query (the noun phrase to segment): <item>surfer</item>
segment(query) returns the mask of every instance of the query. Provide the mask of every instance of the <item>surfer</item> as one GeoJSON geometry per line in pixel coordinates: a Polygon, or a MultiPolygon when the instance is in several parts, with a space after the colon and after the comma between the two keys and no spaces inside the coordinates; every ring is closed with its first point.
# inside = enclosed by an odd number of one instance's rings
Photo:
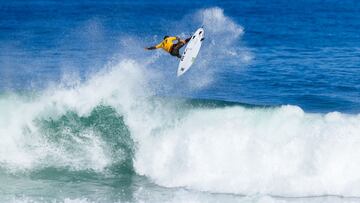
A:
{"type": "Polygon", "coordinates": [[[177,56],[175,57],[181,58],[181,55],[179,54],[179,50],[186,44],[190,41],[191,37],[187,38],[188,39],[183,40],[178,37],[168,36],[164,36],[163,41],[157,45],[155,46],[147,47],[144,49],[148,50],[152,50],[156,49],[161,48],[172,55],[173,56],[177,56]],[[174,44],[174,41],[177,40],[177,43],[174,44]]]}

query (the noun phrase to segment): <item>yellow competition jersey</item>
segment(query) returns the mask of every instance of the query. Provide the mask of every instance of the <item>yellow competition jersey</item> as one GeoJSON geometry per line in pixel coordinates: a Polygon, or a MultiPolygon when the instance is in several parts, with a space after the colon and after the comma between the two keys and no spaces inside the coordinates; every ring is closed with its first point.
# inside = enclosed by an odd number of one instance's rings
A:
{"type": "Polygon", "coordinates": [[[156,48],[163,48],[166,52],[170,52],[170,50],[173,44],[175,44],[172,42],[178,38],[175,37],[169,37],[167,38],[160,43],[161,44],[156,45],[156,48]]]}

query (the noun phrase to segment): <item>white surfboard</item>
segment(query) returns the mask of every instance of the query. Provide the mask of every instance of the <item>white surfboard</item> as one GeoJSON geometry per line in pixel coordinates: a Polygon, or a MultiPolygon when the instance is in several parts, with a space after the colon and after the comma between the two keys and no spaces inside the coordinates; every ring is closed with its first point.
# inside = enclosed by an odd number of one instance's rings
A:
{"type": "Polygon", "coordinates": [[[190,68],[194,62],[198,54],[202,44],[202,42],[204,38],[204,29],[202,28],[198,28],[191,38],[186,47],[185,50],[182,55],[181,60],[178,67],[177,76],[180,76],[190,69],[190,68]]]}

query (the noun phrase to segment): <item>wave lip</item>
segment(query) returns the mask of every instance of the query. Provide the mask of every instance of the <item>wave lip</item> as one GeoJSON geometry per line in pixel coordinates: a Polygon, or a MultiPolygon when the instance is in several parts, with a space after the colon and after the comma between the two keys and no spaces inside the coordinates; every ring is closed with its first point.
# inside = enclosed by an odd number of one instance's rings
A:
{"type": "Polygon", "coordinates": [[[11,95],[0,98],[0,140],[0,163],[4,169],[11,172],[39,170],[43,168],[66,168],[70,170],[91,170],[102,173],[110,167],[118,166],[131,171],[134,145],[128,128],[124,121],[124,109],[130,109],[139,102],[144,90],[144,74],[141,69],[133,60],[124,60],[119,63],[104,70],[94,75],[87,82],[69,88],[57,87],[50,87],[33,98],[21,97],[17,95],[11,95]]]}

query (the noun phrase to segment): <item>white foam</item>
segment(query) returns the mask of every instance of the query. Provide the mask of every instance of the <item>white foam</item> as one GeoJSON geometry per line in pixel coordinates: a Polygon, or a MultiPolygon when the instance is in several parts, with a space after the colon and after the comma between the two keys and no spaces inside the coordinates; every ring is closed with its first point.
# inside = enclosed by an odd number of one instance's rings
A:
{"type": "Polygon", "coordinates": [[[149,178],[159,185],[170,187],[185,187],[203,191],[245,194],[263,194],[293,196],[321,195],[326,194],[355,196],[360,194],[359,174],[360,164],[356,160],[360,159],[360,115],[349,115],[336,112],[325,114],[310,114],[295,106],[284,106],[277,108],[247,108],[241,107],[211,108],[184,108],[181,102],[172,102],[148,100],[152,93],[148,84],[151,79],[147,74],[147,69],[134,61],[126,60],[95,75],[86,82],[73,88],[57,88],[48,90],[35,99],[29,101],[15,96],[0,99],[0,139],[0,161],[3,167],[7,167],[12,170],[51,166],[56,167],[69,167],[75,170],[91,169],[101,171],[115,161],[106,149],[106,145],[96,133],[91,131],[84,131],[82,136],[89,138],[87,142],[75,139],[74,145],[75,149],[70,151],[53,144],[43,137],[36,123],[37,119],[55,118],[70,110],[80,115],[87,115],[98,105],[102,103],[114,107],[124,118],[133,138],[137,144],[134,165],[136,172],[149,178]]]}
{"type": "Polygon", "coordinates": [[[218,7],[212,7],[210,8],[202,9],[196,12],[192,17],[192,21],[197,22],[196,26],[203,25],[205,30],[205,40],[203,43],[199,56],[194,65],[194,69],[191,74],[187,75],[189,79],[187,84],[191,89],[196,90],[207,87],[215,81],[216,81],[216,74],[223,72],[226,67],[229,67],[238,69],[244,67],[251,62],[254,57],[252,53],[247,48],[240,44],[241,38],[244,33],[244,28],[229,17],[225,15],[224,10],[218,7]],[[230,66],[225,64],[234,64],[230,66]]]}
{"type": "Polygon", "coordinates": [[[293,196],[332,194],[345,195],[360,195],[359,173],[360,163],[356,161],[360,158],[360,115],[347,115],[339,113],[330,113],[325,115],[304,113],[298,106],[284,106],[280,108],[260,109],[248,109],[240,107],[232,107],[216,109],[198,109],[191,111],[173,126],[165,129],[155,135],[142,136],[135,161],[135,167],[138,173],[148,176],[158,184],[170,187],[185,187],[205,191],[244,194],[267,194],[293,196]]]}
{"type": "MultiPolygon", "coordinates": [[[[29,197],[24,196],[22,197],[18,197],[10,199],[12,200],[7,200],[7,202],[18,203],[35,203],[44,202],[48,202],[50,201],[43,198],[33,199],[35,198],[29,197]]],[[[96,201],[91,201],[86,198],[65,198],[62,200],[54,200],[50,202],[52,202],[72,203],[92,203],[96,201]]]]}
{"type": "MultiPolygon", "coordinates": [[[[86,116],[97,106],[101,104],[109,105],[119,109],[120,113],[123,109],[132,109],[134,105],[141,101],[141,97],[138,93],[145,95],[144,73],[135,61],[125,60],[116,65],[108,68],[102,72],[92,76],[88,81],[81,85],[70,88],[52,87],[47,90],[34,99],[28,99],[15,96],[9,96],[0,99],[0,115],[0,159],[2,166],[14,170],[22,170],[48,166],[57,167],[68,167],[75,170],[88,169],[100,171],[113,163],[112,157],[100,135],[90,129],[84,131],[79,135],[81,139],[74,135],[67,129],[61,129],[64,136],[67,135],[69,139],[54,143],[44,135],[38,122],[42,120],[55,119],[63,115],[68,111],[76,112],[80,116],[86,116]]],[[[117,157],[117,159],[121,159],[125,157],[117,157]]]]}
{"type": "Polygon", "coordinates": [[[204,25],[206,29],[206,31],[211,33],[212,34],[217,34],[226,35],[221,39],[226,39],[229,35],[233,36],[230,38],[236,38],[240,36],[244,33],[244,31],[243,27],[237,24],[232,20],[228,17],[224,15],[224,10],[218,7],[213,7],[211,8],[203,9],[199,11],[198,10],[197,17],[202,20],[202,25],[204,25]]]}
{"type": "MultiPolygon", "coordinates": [[[[203,25],[205,30],[205,39],[202,45],[202,47],[196,60],[189,72],[176,80],[166,81],[167,78],[174,77],[178,63],[175,61],[160,67],[167,67],[160,70],[163,72],[168,71],[168,74],[165,79],[166,83],[165,88],[170,90],[168,92],[173,93],[176,91],[184,94],[204,88],[208,87],[216,81],[217,77],[216,77],[219,72],[226,72],[227,67],[233,69],[235,68],[240,70],[251,62],[254,57],[252,53],[241,43],[241,38],[244,33],[244,28],[236,22],[236,21],[225,15],[224,10],[218,7],[211,7],[209,8],[201,9],[186,16],[178,22],[176,22],[174,27],[168,28],[168,34],[175,35],[177,34],[183,38],[188,37],[190,33],[195,31],[199,27],[203,25]],[[168,67],[174,67],[174,70],[173,70],[168,67]]],[[[167,57],[162,59],[161,62],[170,61],[169,57],[166,55],[167,57]]]]}

